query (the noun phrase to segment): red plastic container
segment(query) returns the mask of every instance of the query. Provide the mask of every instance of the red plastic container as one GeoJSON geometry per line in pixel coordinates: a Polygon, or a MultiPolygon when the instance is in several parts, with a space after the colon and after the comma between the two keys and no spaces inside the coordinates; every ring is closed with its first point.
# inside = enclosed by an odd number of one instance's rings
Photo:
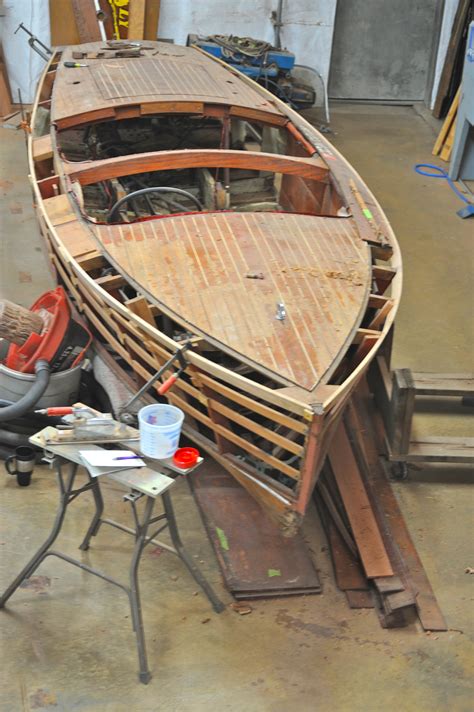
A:
{"type": "Polygon", "coordinates": [[[195,448],[189,447],[183,447],[185,448],[180,448],[174,453],[173,458],[173,464],[181,469],[188,469],[195,466],[197,462],[200,455],[199,451],[195,448]]]}
{"type": "Polygon", "coordinates": [[[50,364],[52,372],[56,372],[72,368],[81,361],[92,340],[90,332],[83,326],[72,319],[65,291],[61,286],[42,295],[33,305],[30,310],[34,312],[45,310],[50,313],[50,320],[45,330],[41,334],[33,333],[29,336],[25,343],[20,346],[13,344],[9,347],[5,363],[8,368],[25,373],[34,373],[35,362],[39,359],[46,359],[50,364]]]}

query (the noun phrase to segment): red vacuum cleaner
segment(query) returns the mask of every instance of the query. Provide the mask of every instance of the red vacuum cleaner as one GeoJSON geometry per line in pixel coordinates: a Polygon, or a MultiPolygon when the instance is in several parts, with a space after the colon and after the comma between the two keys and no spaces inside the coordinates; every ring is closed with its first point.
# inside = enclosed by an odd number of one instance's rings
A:
{"type": "Polygon", "coordinates": [[[44,294],[28,310],[42,319],[43,326],[39,333],[32,331],[23,343],[11,343],[4,364],[10,369],[24,373],[35,373],[35,363],[40,359],[46,360],[50,365],[52,373],[73,368],[84,358],[85,353],[93,338],[87,328],[72,319],[70,309],[64,289],[60,286],[55,289],[44,294]]]}

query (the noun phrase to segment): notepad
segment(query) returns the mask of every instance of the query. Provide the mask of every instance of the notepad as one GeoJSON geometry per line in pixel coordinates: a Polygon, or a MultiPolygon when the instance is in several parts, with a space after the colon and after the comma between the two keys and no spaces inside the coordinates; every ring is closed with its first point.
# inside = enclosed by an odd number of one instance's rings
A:
{"type": "Polygon", "coordinates": [[[143,467],[147,464],[138,456],[130,450],[113,450],[97,449],[95,450],[83,450],[79,451],[82,459],[86,465],[96,468],[115,468],[119,469],[143,467]]]}

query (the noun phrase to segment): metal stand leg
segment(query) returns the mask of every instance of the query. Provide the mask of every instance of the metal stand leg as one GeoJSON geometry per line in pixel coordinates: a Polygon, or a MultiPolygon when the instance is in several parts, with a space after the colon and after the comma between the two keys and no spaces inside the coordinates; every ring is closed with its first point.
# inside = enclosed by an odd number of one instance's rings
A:
{"type": "Polygon", "coordinates": [[[130,568],[130,585],[129,594],[133,626],[136,637],[139,662],[139,679],[144,684],[148,684],[151,678],[151,674],[148,668],[146,648],[138,580],[138,568],[142,552],[146,543],[146,539],[149,525],[154,507],[155,499],[151,497],[147,497],[143,519],[137,528],[137,533],[135,545],[130,568]]]}
{"type": "Polygon", "coordinates": [[[169,492],[165,492],[162,496],[162,500],[172,542],[179,556],[184,563],[195,580],[205,593],[210,601],[214,611],[220,613],[225,609],[225,605],[222,603],[213,590],[183,546],[179,533],[169,492]]]}
{"type": "Polygon", "coordinates": [[[49,549],[56,539],[61,529],[72,489],[78,466],[74,463],[70,463],[66,486],[65,487],[61,469],[61,463],[57,461],[56,465],[61,494],[60,498],[60,502],[56,517],[51,533],[44,543],[30,561],[19,574],[6,590],[0,598],[0,608],[3,608],[7,601],[25,579],[29,578],[47,555],[49,549]]]}
{"type": "Polygon", "coordinates": [[[99,483],[97,478],[92,478],[89,473],[89,477],[92,485],[92,489],[96,510],[88,530],[79,548],[81,550],[88,550],[90,543],[90,539],[98,533],[101,523],[101,519],[104,509],[104,504],[99,483]]]}

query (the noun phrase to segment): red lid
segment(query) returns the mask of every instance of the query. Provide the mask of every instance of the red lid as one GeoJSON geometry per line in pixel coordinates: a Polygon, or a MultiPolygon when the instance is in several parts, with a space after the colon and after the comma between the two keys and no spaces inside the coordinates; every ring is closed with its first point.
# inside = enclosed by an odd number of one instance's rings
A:
{"type": "Polygon", "coordinates": [[[200,455],[199,451],[195,448],[189,447],[183,447],[185,448],[180,448],[174,453],[173,458],[173,463],[178,467],[182,469],[187,469],[193,467],[197,462],[200,455]]]}

